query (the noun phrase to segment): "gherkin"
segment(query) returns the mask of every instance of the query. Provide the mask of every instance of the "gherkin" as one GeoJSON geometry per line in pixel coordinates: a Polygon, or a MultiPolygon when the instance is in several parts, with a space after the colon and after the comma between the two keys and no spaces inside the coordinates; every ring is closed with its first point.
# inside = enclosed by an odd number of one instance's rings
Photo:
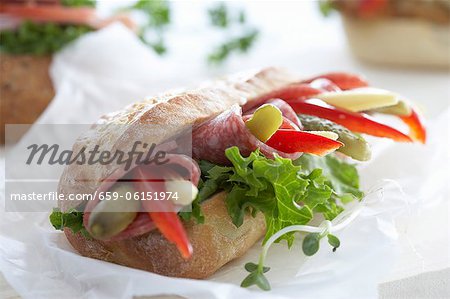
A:
{"type": "Polygon", "coordinates": [[[360,135],[356,133],[352,132],[346,128],[331,121],[314,116],[306,115],[302,114],[298,116],[300,120],[303,125],[305,130],[314,131],[330,131],[335,133],[339,136],[338,140],[344,144],[338,151],[356,160],[363,161],[368,161],[371,157],[371,150],[369,145],[364,138],[360,135]]]}

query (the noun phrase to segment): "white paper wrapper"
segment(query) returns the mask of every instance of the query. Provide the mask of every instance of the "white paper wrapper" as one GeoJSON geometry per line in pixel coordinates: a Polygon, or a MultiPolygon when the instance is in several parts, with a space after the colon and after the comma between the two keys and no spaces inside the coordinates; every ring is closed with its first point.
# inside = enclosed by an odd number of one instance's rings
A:
{"type": "MultiPolygon", "coordinates": [[[[377,140],[373,160],[361,167],[362,182],[368,196],[358,217],[343,230],[337,233],[341,241],[341,246],[334,254],[324,240],[319,253],[309,259],[302,255],[299,241],[288,251],[286,244],[275,244],[269,252],[267,263],[272,269],[267,274],[272,286],[272,291],[264,292],[253,288],[245,289],[239,287],[240,282],[246,275],[243,265],[250,261],[256,262],[261,246],[259,242],[245,256],[228,264],[208,280],[200,281],[165,277],[108,263],[82,257],[73,250],[61,232],[55,231],[48,222],[48,213],[6,213],[2,211],[0,217],[0,268],[7,281],[25,298],[128,298],[141,295],[175,294],[190,298],[375,298],[377,284],[389,274],[398,259],[398,253],[411,253],[411,248],[417,251],[421,243],[407,232],[415,216],[426,214],[427,209],[448,205],[448,170],[443,170],[442,161],[449,161],[449,148],[442,136],[450,136],[448,129],[448,111],[430,125],[430,136],[427,146],[403,144],[377,140]],[[398,243],[398,238],[411,240],[405,247],[398,243]],[[447,123],[447,132],[441,132],[447,123]],[[395,225],[393,219],[402,220],[395,225]],[[400,225],[400,236],[397,229],[400,225]]],[[[162,62],[138,42],[137,38],[118,25],[82,38],[72,47],[57,55],[52,68],[52,75],[56,84],[57,95],[49,108],[40,119],[39,123],[92,123],[100,114],[115,110],[150,93],[163,90],[171,85],[172,73],[163,71],[172,67],[162,62]],[[95,51],[103,47],[110,49],[106,52],[95,51]]],[[[448,245],[448,229],[447,225],[447,239],[438,236],[433,239],[448,245]]]]}

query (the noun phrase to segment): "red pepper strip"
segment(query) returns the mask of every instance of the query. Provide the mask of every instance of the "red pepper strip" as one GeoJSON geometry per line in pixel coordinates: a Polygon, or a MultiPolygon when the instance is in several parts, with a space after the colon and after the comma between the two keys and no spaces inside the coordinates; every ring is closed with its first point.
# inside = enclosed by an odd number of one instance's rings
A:
{"type": "Polygon", "coordinates": [[[309,153],[322,156],[327,154],[335,150],[343,145],[343,143],[318,135],[306,132],[307,131],[299,131],[283,129],[279,129],[266,143],[267,145],[272,147],[280,151],[287,153],[293,153],[300,152],[309,153]]]}
{"type": "Polygon", "coordinates": [[[364,17],[372,17],[377,15],[381,10],[385,9],[385,8],[387,4],[387,0],[360,0],[358,7],[358,12],[359,16],[364,17]]]}
{"type": "Polygon", "coordinates": [[[279,129],[287,129],[291,130],[300,131],[300,128],[294,123],[290,120],[285,117],[283,117],[283,121],[279,129]]]}
{"type": "Polygon", "coordinates": [[[362,113],[352,112],[344,109],[331,106],[320,100],[315,99],[303,101],[301,100],[291,101],[289,103],[296,113],[313,115],[319,117],[330,120],[347,128],[352,131],[380,137],[390,138],[399,142],[413,142],[410,137],[395,129],[386,125],[377,122],[373,120],[368,116],[362,113]]]}
{"type": "MultiPolygon", "coordinates": [[[[171,201],[167,200],[163,201],[149,200],[143,200],[142,204],[156,226],[165,238],[176,245],[183,258],[187,259],[191,257],[193,250],[186,233],[185,229],[176,212],[171,201]]],[[[135,189],[139,192],[145,192],[152,191],[163,192],[162,183],[155,183],[156,180],[150,181],[144,171],[141,167],[137,167],[134,171],[134,177],[136,181],[134,184],[135,189]]]]}
{"type": "Polygon", "coordinates": [[[29,5],[8,4],[6,5],[0,5],[0,12],[11,16],[25,19],[35,21],[51,22],[71,24],[78,24],[91,25],[96,19],[95,10],[92,8],[83,7],[77,8],[69,8],[58,5],[39,6],[29,5]]]}
{"type": "Polygon", "coordinates": [[[426,130],[424,125],[423,124],[423,120],[414,108],[410,108],[412,109],[410,116],[400,116],[400,117],[405,124],[407,124],[410,129],[410,133],[409,134],[412,139],[420,142],[425,145],[426,139],[426,130]]]}
{"type": "Polygon", "coordinates": [[[331,81],[341,89],[346,90],[363,87],[367,87],[368,83],[361,77],[357,75],[339,72],[334,72],[332,73],[328,73],[321,75],[302,81],[302,83],[310,83],[317,79],[327,79],[331,81]]]}

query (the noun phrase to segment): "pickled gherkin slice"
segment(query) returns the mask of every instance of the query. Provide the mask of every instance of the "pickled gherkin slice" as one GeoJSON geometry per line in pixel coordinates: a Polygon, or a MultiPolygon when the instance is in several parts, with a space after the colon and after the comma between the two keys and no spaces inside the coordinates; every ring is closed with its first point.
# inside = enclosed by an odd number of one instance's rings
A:
{"type": "Polygon", "coordinates": [[[94,238],[103,239],[112,237],[124,230],[133,222],[137,215],[140,205],[140,201],[132,199],[127,201],[127,193],[134,194],[135,191],[133,187],[130,183],[118,182],[108,191],[112,193],[116,193],[117,197],[115,200],[104,200],[95,206],[91,213],[89,220],[89,230],[94,238]]]}
{"type": "Polygon", "coordinates": [[[346,128],[331,121],[314,116],[306,115],[302,114],[298,116],[305,130],[318,131],[330,131],[335,133],[339,135],[338,141],[342,142],[345,145],[340,148],[337,151],[341,152],[346,155],[356,160],[363,161],[368,161],[371,157],[371,150],[369,145],[366,141],[361,135],[352,132],[346,128]]]}

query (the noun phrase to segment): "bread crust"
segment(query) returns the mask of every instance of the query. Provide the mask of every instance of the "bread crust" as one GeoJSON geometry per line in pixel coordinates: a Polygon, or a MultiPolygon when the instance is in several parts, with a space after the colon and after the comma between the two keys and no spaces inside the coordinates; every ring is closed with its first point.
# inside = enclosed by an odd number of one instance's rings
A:
{"type": "MultiPolygon", "coordinates": [[[[74,144],[74,151],[78,150],[82,147],[89,149],[96,145],[101,145],[100,150],[121,150],[126,152],[135,140],[158,144],[189,127],[198,125],[237,104],[242,105],[261,95],[299,80],[299,78],[283,70],[275,68],[268,68],[260,71],[239,75],[208,83],[203,87],[197,90],[151,98],[127,107],[123,110],[105,116],[74,144]],[[147,124],[156,124],[149,127],[141,128],[147,124]]],[[[82,255],[164,275],[191,278],[205,278],[217,271],[221,266],[245,253],[265,233],[265,223],[263,215],[259,214],[256,218],[249,216],[245,218],[243,225],[238,228],[234,226],[225,206],[225,193],[221,193],[202,203],[202,210],[206,219],[205,224],[185,223],[188,236],[193,246],[193,257],[187,261],[182,259],[175,246],[169,242],[157,231],[120,241],[102,241],[84,238],[81,234],[75,234],[65,229],[65,233],[72,246],[82,255]]],[[[67,195],[72,193],[93,194],[101,182],[118,168],[114,165],[78,165],[74,163],[66,167],[60,179],[58,192],[67,195]]],[[[74,207],[80,202],[70,201],[59,201],[60,207],[63,211],[74,207]]]]}
{"type": "MultiPolygon", "coordinates": [[[[0,143],[4,143],[5,133],[5,124],[31,124],[35,122],[48,105],[54,96],[54,91],[49,72],[49,67],[51,63],[51,56],[15,55],[11,55],[0,53],[0,68],[1,72],[0,81],[1,108],[0,137],[0,143]]],[[[13,142],[18,140],[21,136],[8,136],[8,142],[13,142]]]]}
{"type": "Polygon", "coordinates": [[[184,260],[180,255],[175,245],[168,241],[156,230],[143,235],[124,240],[106,242],[93,239],[87,239],[79,233],[74,235],[68,228],[64,231],[67,238],[73,247],[81,254],[85,256],[151,272],[167,276],[202,279],[211,275],[228,262],[242,255],[258,240],[262,237],[265,231],[265,223],[263,214],[258,214],[254,219],[251,215],[246,216],[243,223],[239,228],[235,227],[227,211],[224,200],[226,195],[223,191],[202,203],[202,210],[205,216],[205,223],[196,225],[193,220],[184,224],[193,248],[193,256],[188,260],[184,260]]]}

